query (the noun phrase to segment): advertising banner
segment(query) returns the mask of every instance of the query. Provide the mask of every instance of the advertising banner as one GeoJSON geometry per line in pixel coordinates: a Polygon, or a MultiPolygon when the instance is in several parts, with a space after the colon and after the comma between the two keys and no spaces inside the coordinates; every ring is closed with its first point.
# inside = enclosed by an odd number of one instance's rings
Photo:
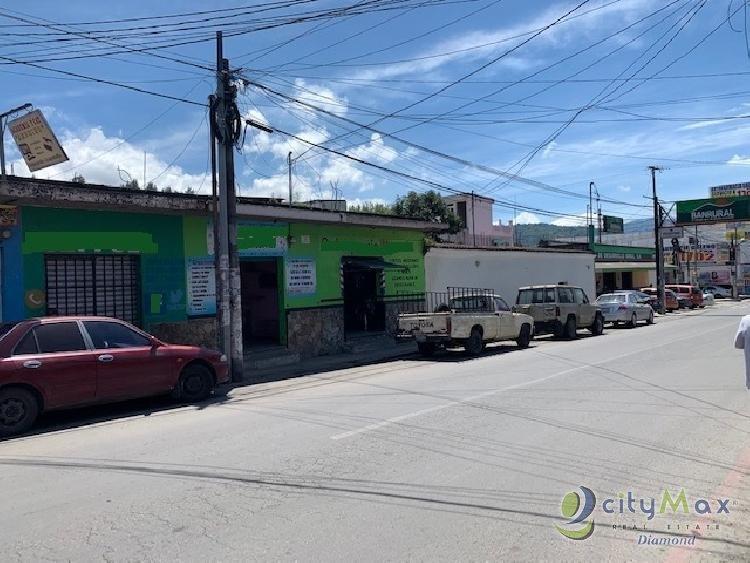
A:
{"type": "Polygon", "coordinates": [[[30,171],[34,172],[47,167],[67,161],[68,158],[40,110],[35,110],[10,121],[8,127],[30,171]]]}
{"type": "Polygon", "coordinates": [[[677,225],[687,225],[702,224],[723,223],[750,220],[750,197],[738,197],[734,198],[706,199],[676,201],[677,213],[677,225]]]}

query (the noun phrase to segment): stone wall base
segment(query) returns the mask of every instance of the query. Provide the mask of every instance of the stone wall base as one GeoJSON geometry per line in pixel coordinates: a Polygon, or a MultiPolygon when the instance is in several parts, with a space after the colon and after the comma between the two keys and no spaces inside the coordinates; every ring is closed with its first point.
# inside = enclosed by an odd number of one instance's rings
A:
{"type": "Polygon", "coordinates": [[[345,350],[344,333],[344,314],[343,307],[328,307],[322,308],[299,309],[287,311],[287,321],[288,347],[290,351],[298,353],[303,357],[308,357],[321,355],[341,353],[345,350]]]}
{"type": "Polygon", "coordinates": [[[217,332],[216,327],[216,322],[214,318],[207,318],[205,319],[197,319],[179,322],[161,323],[153,324],[149,326],[149,332],[164,342],[197,346],[201,346],[214,349],[217,347],[216,336],[217,332]]]}

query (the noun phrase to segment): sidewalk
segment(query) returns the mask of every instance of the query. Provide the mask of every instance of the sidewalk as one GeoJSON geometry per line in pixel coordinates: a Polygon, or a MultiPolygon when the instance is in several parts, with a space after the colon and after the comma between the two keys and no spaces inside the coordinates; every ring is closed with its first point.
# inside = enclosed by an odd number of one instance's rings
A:
{"type": "Polygon", "coordinates": [[[305,359],[291,364],[260,369],[246,370],[245,381],[237,384],[233,384],[233,388],[285,380],[299,377],[383,362],[394,359],[413,355],[417,353],[415,342],[399,342],[387,337],[374,337],[370,339],[363,339],[351,345],[351,351],[339,354],[320,356],[305,359]]]}

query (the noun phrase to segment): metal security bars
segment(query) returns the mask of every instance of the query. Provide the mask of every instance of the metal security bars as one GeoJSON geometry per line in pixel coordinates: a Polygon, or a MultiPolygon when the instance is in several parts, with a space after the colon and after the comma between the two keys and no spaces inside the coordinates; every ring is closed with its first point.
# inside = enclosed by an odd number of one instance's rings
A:
{"type": "Polygon", "coordinates": [[[397,304],[398,314],[415,313],[429,313],[445,311],[466,312],[490,312],[495,310],[494,301],[494,290],[490,289],[459,287],[448,287],[445,292],[410,293],[387,295],[383,298],[387,304],[397,304]]]}
{"type": "Polygon", "coordinates": [[[45,256],[45,287],[47,299],[47,315],[98,315],[114,317],[136,324],[140,324],[140,271],[139,256],[133,255],[50,254],[45,256]]]}

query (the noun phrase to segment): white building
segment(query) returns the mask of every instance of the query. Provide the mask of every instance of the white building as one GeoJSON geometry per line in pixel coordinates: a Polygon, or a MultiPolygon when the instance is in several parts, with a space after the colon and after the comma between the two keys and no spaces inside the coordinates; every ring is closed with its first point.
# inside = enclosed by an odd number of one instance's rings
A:
{"type": "Polygon", "coordinates": [[[430,247],[425,257],[425,270],[426,288],[428,292],[445,292],[447,287],[465,287],[491,289],[511,304],[515,301],[518,288],[529,285],[554,284],[562,283],[582,287],[591,300],[595,299],[595,255],[587,251],[541,249],[535,248],[458,248],[447,245],[438,245],[430,247]]]}

